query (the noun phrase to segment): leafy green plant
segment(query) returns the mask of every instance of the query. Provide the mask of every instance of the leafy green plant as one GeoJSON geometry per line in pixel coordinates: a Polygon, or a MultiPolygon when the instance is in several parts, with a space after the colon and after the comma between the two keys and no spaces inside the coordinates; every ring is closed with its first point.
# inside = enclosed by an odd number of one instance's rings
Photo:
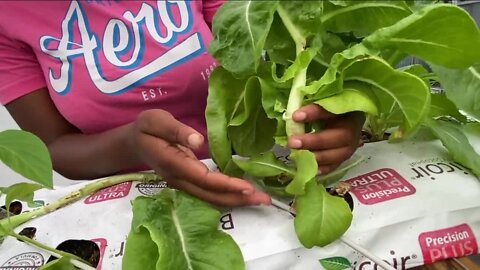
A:
{"type": "MultiPolygon", "coordinates": [[[[362,110],[369,116],[366,127],[374,137],[381,138],[386,130],[395,129],[390,138],[394,142],[410,137],[422,127],[426,127],[441,140],[454,159],[479,174],[480,160],[464,133],[462,125],[467,122],[467,117],[478,119],[477,91],[480,77],[480,36],[478,28],[468,14],[458,7],[426,1],[373,1],[332,0],[328,1],[229,1],[218,11],[213,24],[215,38],[209,50],[223,64],[212,73],[206,115],[212,156],[222,171],[231,175],[248,174],[268,190],[295,198],[295,228],[301,243],[307,247],[326,245],[339,238],[350,226],[352,214],[345,201],[326,192],[324,187],[334,182],[359,161],[350,162],[342,169],[326,176],[318,176],[315,156],[307,150],[293,150],[287,163],[279,161],[270,150],[276,144],[285,146],[289,135],[320,130],[322,125],[302,125],[291,120],[292,113],[305,104],[316,103],[336,114],[362,110]],[[433,72],[417,65],[396,68],[398,62],[409,54],[429,62],[433,72]],[[439,81],[445,90],[445,95],[431,93],[431,79],[439,81]],[[242,158],[231,158],[234,153],[242,158]]],[[[231,238],[215,229],[220,214],[204,203],[181,192],[166,189],[154,198],[140,197],[133,202],[133,219],[123,263],[124,268],[145,268],[148,262],[148,269],[169,268],[204,269],[218,264],[219,268],[244,269],[244,264],[240,251],[231,238]],[[172,250],[184,256],[169,256],[172,250]],[[190,219],[193,215],[197,217],[194,224],[190,219]]],[[[36,136],[20,131],[5,131],[0,133],[0,159],[17,172],[36,183],[22,183],[0,189],[0,195],[5,195],[7,207],[12,200],[32,201],[34,191],[44,187],[53,189],[52,168],[47,149],[36,136]]],[[[157,181],[159,177],[151,173],[139,173],[111,177],[93,182],[59,200],[22,214],[0,220],[0,237],[12,236],[50,252],[60,259],[46,265],[43,269],[69,269],[74,262],[83,263],[80,259],[13,232],[16,227],[36,217],[50,213],[100,189],[127,181],[157,181]]],[[[337,258],[328,258],[319,263],[335,269],[348,267],[348,262],[337,258]]]]}
{"type": "Polygon", "coordinates": [[[479,158],[459,127],[466,119],[460,111],[476,116],[479,111],[476,103],[479,79],[480,45],[480,32],[474,20],[462,8],[433,1],[229,1],[218,10],[213,23],[214,38],[208,50],[221,64],[211,75],[206,114],[211,155],[223,173],[234,175],[248,174],[267,190],[279,191],[283,195],[288,194],[295,199],[295,227],[299,240],[307,247],[327,245],[342,235],[351,223],[352,215],[346,202],[325,192],[323,178],[317,176],[317,164],[313,154],[305,150],[291,150],[290,163],[279,162],[270,151],[275,144],[286,146],[287,136],[320,130],[322,125],[305,125],[292,121],[292,114],[303,105],[315,103],[336,114],[358,111],[364,111],[368,117],[365,128],[374,138],[383,139],[385,131],[393,129],[390,140],[397,141],[412,137],[422,126],[430,129],[442,142],[456,160],[479,174],[479,158]],[[432,66],[434,73],[419,65],[397,68],[397,64],[409,55],[425,60],[432,66]],[[432,78],[439,80],[445,88],[446,95],[433,94],[430,86],[432,78]],[[234,153],[242,158],[231,158],[234,153]]]}
{"type": "MultiPolygon", "coordinates": [[[[241,251],[230,235],[218,230],[220,212],[204,202],[182,192],[166,188],[159,195],[152,197],[137,197],[133,203],[133,214],[132,229],[127,240],[126,252],[123,258],[123,269],[210,269],[214,268],[225,269],[244,269],[245,267],[241,251]]],[[[10,236],[43,250],[58,258],[41,267],[42,270],[63,269],[95,269],[86,262],[77,256],[55,249],[28,237],[15,233],[15,228],[33,219],[50,213],[75,202],[104,188],[130,181],[152,182],[162,180],[154,173],[133,173],[113,176],[88,183],[80,189],[36,209],[13,216],[9,216],[9,207],[13,199],[33,203],[34,192],[42,188],[53,188],[52,165],[48,150],[41,140],[34,135],[24,131],[9,130],[0,132],[0,159],[13,170],[36,183],[19,183],[6,187],[0,188],[0,196],[5,196],[5,203],[8,217],[0,220],[0,239],[10,236]]]]}
{"type": "MultiPolygon", "coordinates": [[[[45,207],[40,211],[34,211],[11,217],[9,210],[10,205],[13,200],[18,200],[28,202],[33,202],[34,192],[42,188],[53,188],[52,165],[48,150],[44,143],[36,136],[28,132],[16,130],[8,130],[0,132],[0,160],[14,171],[37,183],[19,183],[6,187],[0,188],[0,196],[5,195],[5,203],[8,217],[0,220],[0,240],[7,236],[11,236],[54,254],[57,258],[63,258],[60,263],[79,266],[88,269],[89,266],[81,259],[73,255],[55,249],[38,242],[25,236],[20,235],[15,232],[14,228],[36,216],[50,212],[51,207],[45,207]]],[[[48,268],[53,269],[58,266],[57,263],[51,263],[48,268]]]]}
{"type": "Polygon", "coordinates": [[[245,269],[242,253],[230,235],[218,230],[218,223],[222,214],[204,202],[184,193],[165,188],[156,198],[139,197],[133,201],[133,213],[132,230],[128,236],[122,269],[207,269],[245,269]]]}

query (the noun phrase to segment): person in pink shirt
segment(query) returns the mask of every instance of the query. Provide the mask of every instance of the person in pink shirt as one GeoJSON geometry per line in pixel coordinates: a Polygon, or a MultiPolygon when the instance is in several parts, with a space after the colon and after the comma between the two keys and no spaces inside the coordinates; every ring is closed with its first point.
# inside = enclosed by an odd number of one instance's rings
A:
{"type": "MultiPolygon", "coordinates": [[[[142,168],[152,168],[167,181],[170,186],[184,190],[213,204],[230,206],[272,203],[269,195],[256,190],[248,181],[227,176],[219,172],[211,172],[199,159],[208,158],[208,145],[206,141],[205,111],[209,76],[218,63],[206,52],[212,37],[210,28],[213,16],[223,1],[212,0],[196,1],[134,1],[102,0],[79,1],[0,1],[0,100],[21,128],[39,136],[47,144],[56,171],[70,179],[91,179],[142,168]]],[[[356,114],[332,115],[316,105],[304,106],[294,114],[294,121],[309,122],[323,119],[328,122],[328,129],[316,134],[308,134],[290,138],[289,147],[304,148],[315,152],[321,172],[328,172],[350,157],[357,148],[363,119],[356,114]]]]}

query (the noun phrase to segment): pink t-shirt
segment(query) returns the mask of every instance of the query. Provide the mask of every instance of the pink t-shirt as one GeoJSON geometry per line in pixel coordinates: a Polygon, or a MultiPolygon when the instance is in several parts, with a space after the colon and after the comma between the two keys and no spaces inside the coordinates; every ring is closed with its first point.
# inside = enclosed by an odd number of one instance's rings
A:
{"type": "MultiPolygon", "coordinates": [[[[157,108],[171,112],[177,119],[194,128],[206,136],[205,111],[209,75],[217,63],[206,52],[212,37],[209,26],[214,14],[222,2],[214,0],[194,1],[137,1],[101,0],[75,1],[0,1],[0,102],[4,104],[47,85],[51,97],[59,111],[67,120],[86,134],[97,133],[134,121],[141,111],[157,108]]],[[[196,153],[200,159],[208,156],[207,146],[196,153]]]]}

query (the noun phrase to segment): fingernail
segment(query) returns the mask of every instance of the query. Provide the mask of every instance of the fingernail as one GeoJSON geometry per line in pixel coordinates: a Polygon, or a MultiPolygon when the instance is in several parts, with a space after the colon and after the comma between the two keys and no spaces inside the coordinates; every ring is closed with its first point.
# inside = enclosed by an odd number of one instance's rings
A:
{"type": "Polygon", "coordinates": [[[319,169],[317,172],[317,176],[318,176],[322,175],[322,171],[319,169]]]}
{"type": "Polygon", "coordinates": [[[289,147],[294,148],[301,148],[302,146],[302,141],[298,139],[290,139],[289,143],[289,147]]]}
{"type": "Polygon", "coordinates": [[[307,118],[307,114],[305,112],[301,111],[298,111],[294,113],[294,117],[296,121],[302,121],[306,119],[307,118]]]}
{"type": "Polygon", "coordinates": [[[199,147],[200,147],[203,142],[203,136],[200,136],[202,135],[195,133],[193,133],[189,135],[187,139],[189,146],[195,149],[199,147]]]}
{"type": "Polygon", "coordinates": [[[254,190],[250,189],[246,189],[248,190],[242,190],[242,194],[245,195],[250,195],[254,193],[254,190]]]}

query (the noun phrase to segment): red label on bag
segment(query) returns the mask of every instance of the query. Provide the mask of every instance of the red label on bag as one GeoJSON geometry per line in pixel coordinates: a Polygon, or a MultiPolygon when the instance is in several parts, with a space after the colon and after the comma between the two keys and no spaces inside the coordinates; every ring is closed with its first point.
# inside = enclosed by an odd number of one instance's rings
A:
{"type": "Polygon", "coordinates": [[[358,199],[362,204],[370,205],[394,199],[414,194],[416,190],[409,182],[393,169],[389,168],[384,168],[346,180],[351,186],[351,191],[358,199]]]}
{"type": "Polygon", "coordinates": [[[99,203],[100,202],[126,197],[129,193],[132,185],[132,181],[129,181],[103,189],[97,192],[85,199],[84,203],[87,204],[99,203]]]}
{"type": "Polygon", "coordinates": [[[473,255],[478,253],[478,248],[476,238],[471,229],[466,223],[461,225],[440,230],[421,233],[419,236],[419,241],[422,251],[424,259],[424,263],[428,264],[449,258],[473,255]]]}
{"type": "Polygon", "coordinates": [[[103,259],[107,245],[107,240],[104,238],[97,238],[95,239],[91,239],[92,242],[96,243],[100,250],[100,256],[98,264],[96,268],[97,270],[101,270],[102,268],[103,259]]]}

